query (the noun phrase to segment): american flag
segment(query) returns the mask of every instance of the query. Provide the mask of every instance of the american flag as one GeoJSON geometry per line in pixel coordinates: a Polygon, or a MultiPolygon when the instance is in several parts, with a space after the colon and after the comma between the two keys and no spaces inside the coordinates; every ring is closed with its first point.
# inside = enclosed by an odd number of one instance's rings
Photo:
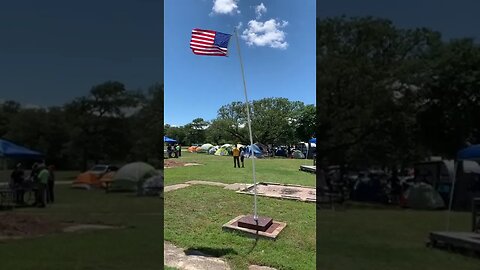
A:
{"type": "Polygon", "coordinates": [[[219,56],[227,56],[229,39],[230,39],[231,35],[211,30],[193,29],[192,32],[192,37],[190,43],[190,47],[193,53],[198,55],[219,56]]]}

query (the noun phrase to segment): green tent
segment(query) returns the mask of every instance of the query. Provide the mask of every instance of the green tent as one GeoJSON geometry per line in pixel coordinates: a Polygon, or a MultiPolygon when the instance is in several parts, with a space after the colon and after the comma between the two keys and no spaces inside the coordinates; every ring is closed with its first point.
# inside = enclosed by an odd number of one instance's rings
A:
{"type": "Polygon", "coordinates": [[[142,162],[134,162],[123,166],[117,171],[112,180],[111,187],[110,185],[109,190],[114,191],[137,191],[141,189],[145,181],[153,176],[158,175],[157,170],[152,166],[146,163],[142,162]]]}
{"type": "Polygon", "coordinates": [[[410,187],[404,194],[406,201],[406,206],[410,208],[417,209],[440,209],[445,208],[445,203],[440,195],[432,186],[427,184],[421,183],[422,184],[417,184],[410,187]]]}
{"type": "Polygon", "coordinates": [[[228,150],[225,148],[219,148],[214,154],[218,156],[228,156],[229,154],[228,150]]]}

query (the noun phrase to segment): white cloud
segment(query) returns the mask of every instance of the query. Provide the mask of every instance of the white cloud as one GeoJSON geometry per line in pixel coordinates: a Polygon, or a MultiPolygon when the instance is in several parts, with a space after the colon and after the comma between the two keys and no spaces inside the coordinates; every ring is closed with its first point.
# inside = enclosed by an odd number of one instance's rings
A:
{"type": "Polygon", "coordinates": [[[213,2],[214,4],[212,8],[212,14],[226,14],[241,13],[238,9],[238,0],[214,0],[213,2]]]}
{"type": "Polygon", "coordinates": [[[236,27],[238,29],[240,29],[243,25],[243,23],[241,22],[239,22],[236,27]]]}
{"type": "Polygon", "coordinates": [[[268,46],[272,48],[285,49],[288,47],[288,43],[285,41],[286,37],[286,33],[280,29],[288,25],[288,21],[277,22],[274,18],[264,22],[253,20],[249,21],[248,28],[243,31],[242,35],[242,39],[244,39],[249,46],[268,46]]]}
{"type": "Polygon", "coordinates": [[[262,13],[266,13],[267,11],[267,9],[263,3],[263,1],[260,5],[256,6],[255,7],[255,12],[257,16],[257,20],[261,18],[262,14],[262,13]]]}

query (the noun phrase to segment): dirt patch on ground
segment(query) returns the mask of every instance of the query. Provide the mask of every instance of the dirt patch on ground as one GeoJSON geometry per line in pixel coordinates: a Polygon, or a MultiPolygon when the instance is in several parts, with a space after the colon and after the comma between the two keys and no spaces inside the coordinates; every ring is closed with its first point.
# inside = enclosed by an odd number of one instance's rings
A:
{"type": "Polygon", "coordinates": [[[164,168],[173,168],[177,167],[192,166],[196,166],[201,165],[203,164],[195,163],[187,163],[180,161],[172,159],[166,159],[164,162],[164,168]]]}
{"type": "MultiPolygon", "coordinates": [[[[316,202],[316,191],[315,187],[310,187],[304,186],[273,183],[257,183],[257,194],[261,196],[265,196],[275,198],[279,198],[292,199],[301,201],[316,202]]],[[[240,192],[238,193],[252,194],[255,192],[253,187],[255,186],[251,185],[247,188],[236,192],[240,192]]]]}
{"type": "Polygon", "coordinates": [[[0,239],[17,238],[21,238],[30,237],[60,232],[66,227],[70,226],[69,225],[56,222],[40,216],[32,216],[24,214],[9,213],[0,214],[0,239]]]}
{"type": "Polygon", "coordinates": [[[123,228],[123,227],[100,224],[83,224],[62,222],[51,220],[44,216],[38,216],[14,213],[0,213],[0,240],[7,240],[27,238],[41,236],[49,234],[67,232],[73,232],[89,230],[110,229],[114,229],[123,228]]]}
{"type": "Polygon", "coordinates": [[[78,224],[76,225],[69,226],[63,229],[63,232],[73,232],[89,230],[96,230],[113,229],[117,229],[122,227],[106,225],[92,224],[78,224]]]}

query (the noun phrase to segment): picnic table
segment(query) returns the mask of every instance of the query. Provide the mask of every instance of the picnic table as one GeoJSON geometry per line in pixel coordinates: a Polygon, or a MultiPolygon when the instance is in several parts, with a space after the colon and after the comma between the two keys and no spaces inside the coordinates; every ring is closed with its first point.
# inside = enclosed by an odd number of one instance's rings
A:
{"type": "Polygon", "coordinates": [[[14,187],[14,188],[7,186],[1,186],[0,189],[0,208],[9,207],[13,207],[17,206],[16,198],[16,194],[19,190],[24,192],[24,200],[26,204],[33,204],[35,200],[35,193],[36,189],[34,183],[32,182],[24,182],[22,186],[20,187],[14,187]]]}
{"type": "Polygon", "coordinates": [[[15,194],[14,190],[13,190],[8,187],[1,187],[0,190],[0,208],[7,207],[11,207],[15,206],[15,194]]]}

